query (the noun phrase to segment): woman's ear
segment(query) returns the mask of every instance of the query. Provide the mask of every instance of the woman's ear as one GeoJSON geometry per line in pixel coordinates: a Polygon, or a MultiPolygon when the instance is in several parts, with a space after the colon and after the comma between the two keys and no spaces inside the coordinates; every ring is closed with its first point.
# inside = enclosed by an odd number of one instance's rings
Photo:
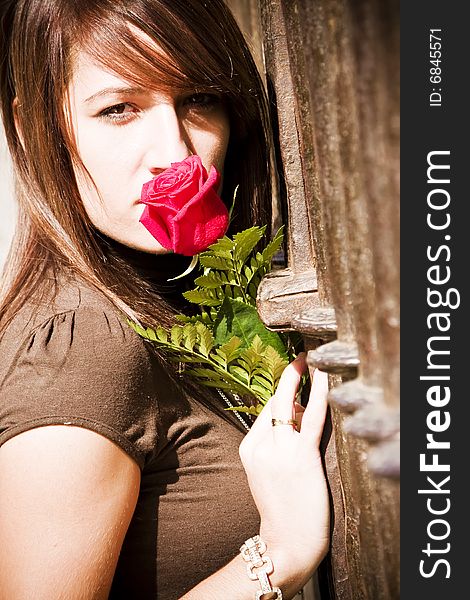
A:
{"type": "Polygon", "coordinates": [[[24,141],[23,134],[19,117],[18,111],[19,105],[19,101],[17,97],[15,97],[12,104],[14,121],[16,130],[17,133],[21,144],[24,150],[24,141]]]}

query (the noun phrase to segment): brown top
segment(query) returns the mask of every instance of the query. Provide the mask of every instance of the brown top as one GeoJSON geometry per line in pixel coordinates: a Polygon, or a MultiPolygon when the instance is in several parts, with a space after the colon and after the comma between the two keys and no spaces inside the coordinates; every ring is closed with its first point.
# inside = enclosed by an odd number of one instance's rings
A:
{"type": "Polygon", "coordinates": [[[143,473],[139,499],[123,545],[110,596],[112,600],[130,598],[168,600],[178,598],[232,559],[245,539],[259,532],[259,519],[238,454],[238,447],[243,435],[233,416],[228,420],[196,401],[185,397],[172,381],[148,345],[126,324],[125,319],[99,292],[76,282],[63,283],[55,300],[47,306],[26,306],[11,324],[0,342],[0,445],[17,434],[38,426],[54,424],[73,424],[95,431],[117,444],[138,463],[143,473]]]}

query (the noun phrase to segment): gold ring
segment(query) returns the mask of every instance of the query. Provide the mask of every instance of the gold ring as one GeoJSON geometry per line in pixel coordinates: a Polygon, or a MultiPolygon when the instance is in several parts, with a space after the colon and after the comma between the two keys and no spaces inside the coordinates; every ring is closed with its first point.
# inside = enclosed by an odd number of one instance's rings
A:
{"type": "Polygon", "coordinates": [[[297,421],[293,419],[284,420],[280,419],[272,418],[272,426],[285,425],[292,425],[296,430],[298,426],[298,425],[297,421]]]}

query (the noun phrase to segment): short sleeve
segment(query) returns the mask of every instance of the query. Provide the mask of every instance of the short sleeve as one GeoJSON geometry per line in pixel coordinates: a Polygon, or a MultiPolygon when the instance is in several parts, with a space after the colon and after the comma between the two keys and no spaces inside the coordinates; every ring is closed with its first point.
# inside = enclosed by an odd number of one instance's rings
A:
{"type": "Polygon", "coordinates": [[[13,352],[5,353],[11,357],[7,365],[3,365],[0,387],[0,445],[21,432],[40,426],[56,424],[82,426],[103,435],[118,445],[138,463],[141,469],[151,457],[157,445],[157,404],[155,396],[156,358],[141,338],[130,328],[116,310],[82,306],[76,309],[57,314],[45,320],[20,340],[15,340],[13,352]]]}

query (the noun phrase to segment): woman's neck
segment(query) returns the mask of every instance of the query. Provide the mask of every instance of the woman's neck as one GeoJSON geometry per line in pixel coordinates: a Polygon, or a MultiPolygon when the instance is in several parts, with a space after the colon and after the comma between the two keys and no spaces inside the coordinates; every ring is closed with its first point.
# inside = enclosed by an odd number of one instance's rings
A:
{"type": "Polygon", "coordinates": [[[185,291],[194,287],[194,279],[196,275],[194,271],[180,279],[169,281],[186,271],[191,262],[191,257],[184,256],[172,253],[166,254],[153,254],[134,249],[124,245],[100,233],[100,240],[105,256],[112,256],[127,263],[135,272],[139,276],[151,285],[153,289],[166,299],[179,304],[184,302],[181,294],[185,291]]]}

